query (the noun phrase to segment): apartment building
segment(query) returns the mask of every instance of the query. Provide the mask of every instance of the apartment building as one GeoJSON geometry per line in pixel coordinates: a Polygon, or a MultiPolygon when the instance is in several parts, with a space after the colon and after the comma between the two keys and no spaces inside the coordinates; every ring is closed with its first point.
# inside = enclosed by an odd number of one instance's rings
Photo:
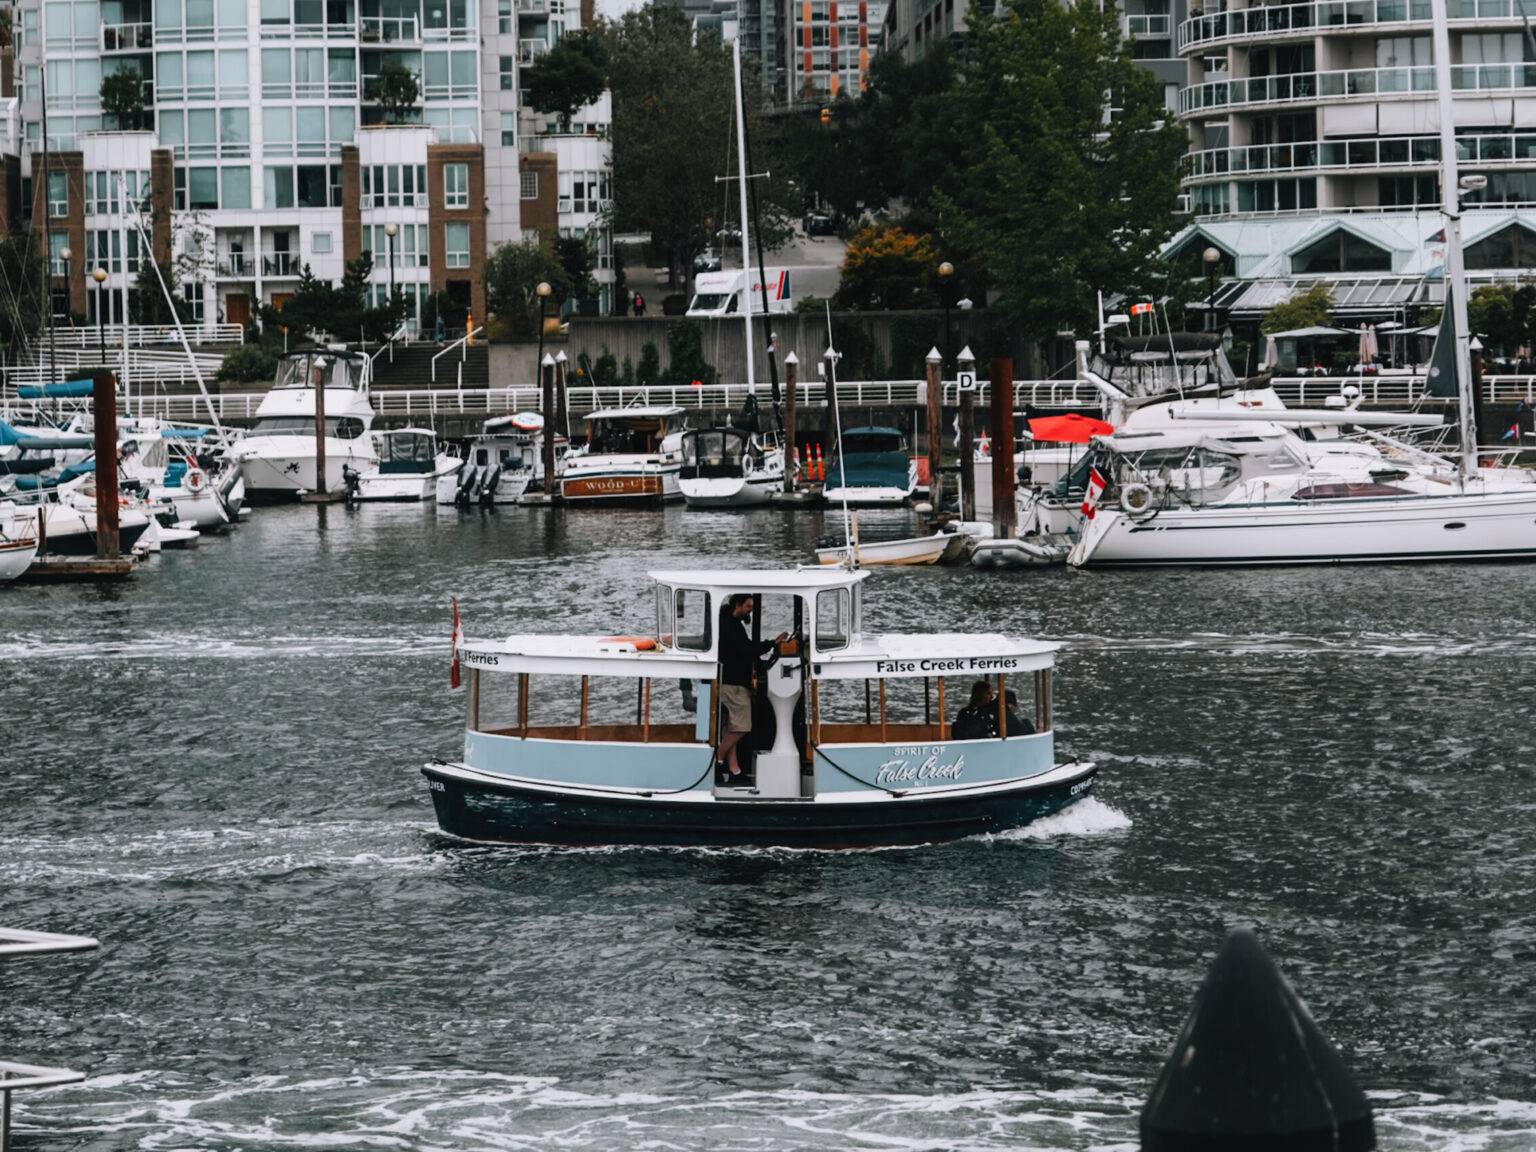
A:
{"type": "MultiPolygon", "coordinates": [[[[1197,270],[1214,247],[1223,281],[1215,303],[1226,318],[1249,319],[1318,279],[1331,284],[1341,315],[1384,316],[1417,302],[1440,299],[1444,253],[1439,207],[1439,131],[1429,0],[1327,0],[1309,3],[1222,6],[1193,11],[1177,27],[1177,51],[1188,69],[1178,108],[1192,138],[1184,183],[1194,218],[1168,250],[1197,270]]],[[[1467,268],[1474,279],[1506,279],[1536,266],[1536,61],[1519,0],[1448,0],[1454,116],[1460,170],[1486,176],[1487,187],[1466,197],[1463,230],[1467,268]]]]}
{"type": "Polygon", "coordinates": [[[116,323],[128,311],[145,254],[152,244],[199,322],[249,323],[262,303],[279,305],[292,294],[306,265],[321,280],[339,281],[347,262],[371,252],[373,298],[403,291],[419,324],[429,299],[439,297],[453,322],[486,315],[484,264],[489,246],[523,238],[523,206],[536,207],[541,178],[552,198],[570,192],[556,229],[591,229],[607,196],[607,154],[595,158],[589,137],[607,138],[596,111],[571,127],[572,145],[551,147],[523,112],[517,72],[559,38],[562,0],[100,0],[23,0],[13,10],[11,46],[0,69],[3,152],[16,187],[5,192],[5,225],[46,211],[51,235],[53,287],[59,308],[116,323]],[[385,107],[377,82],[386,61],[413,71],[420,91],[411,107],[385,107]],[[143,107],[115,115],[102,107],[102,80],[118,73],[136,79],[143,107]],[[556,163],[522,163],[529,151],[549,151],[556,163]],[[101,289],[90,276],[98,267],[108,275],[101,289]]]}
{"type": "Polygon", "coordinates": [[[784,97],[787,105],[830,102],[844,96],[854,99],[868,87],[871,60],[881,47],[886,17],[886,0],[786,0],[784,23],[786,38],[782,52],[785,78],[784,97]]]}

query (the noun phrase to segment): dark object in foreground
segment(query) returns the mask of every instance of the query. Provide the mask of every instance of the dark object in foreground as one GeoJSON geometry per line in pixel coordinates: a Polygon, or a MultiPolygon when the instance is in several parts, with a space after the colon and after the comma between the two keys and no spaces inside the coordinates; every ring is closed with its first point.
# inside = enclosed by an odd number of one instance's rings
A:
{"type": "Polygon", "coordinates": [[[1366,1152],[1377,1147],[1371,1110],[1353,1077],[1253,933],[1242,929],[1231,933],[1207,973],[1173,1051],[1149,1097],[1140,1119],[1143,1152],[1312,1152],[1366,1152]]]}

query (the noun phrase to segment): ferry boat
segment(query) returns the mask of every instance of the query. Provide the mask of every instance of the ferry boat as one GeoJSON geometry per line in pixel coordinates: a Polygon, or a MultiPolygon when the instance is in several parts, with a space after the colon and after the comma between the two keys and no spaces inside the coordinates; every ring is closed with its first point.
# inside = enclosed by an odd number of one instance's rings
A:
{"type": "Polygon", "coordinates": [[[324,388],[326,430],[325,451],[327,491],[340,491],[344,485],[344,467],[360,473],[376,467],[379,457],[368,434],[375,416],[370,397],[371,363],[367,357],[338,347],[291,352],[280,359],[275,384],[257,407],[255,428],[229,451],[229,458],[238,462],[252,503],[293,500],[316,488],[315,405],[317,385],[324,388]]]}
{"type": "Polygon", "coordinates": [[[854,506],[891,506],[904,504],[910,499],[917,486],[917,464],[911,457],[905,435],[895,427],[861,427],[842,432],[840,458],[828,463],[823,496],[828,503],[854,506]]]}
{"type": "Polygon", "coordinates": [[[567,452],[560,481],[560,494],[567,503],[657,503],[680,498],[679,473],[682,461],[681,432],[670,428],[684,412],[680,406],[638,405],[625,408],[596,410],[587,416],[587,443],[567,452]]]}
{"type": "Polygon", "coordinates": [[[656,571],[654,632],[643,635],[513,635],[501,639],[465,640],[455,626],[455,670],[467,668],[468,720],[463,759],[423,766],[440,829],[462,840],[491,844],[768,846],[832,849],[920,844],[1012,829],[1061,809],[1092,791],[1096,766],[1057,758],[1051,721],[1054,644],[1005,634],[864,634],[863,570],[804,568],[790,570],[656,571]],[[729,607],[737,598],[751,598],[750,642],[759,653],[750,732],[738,746],[741,776],[725,775],[715,752],[731,714],[718,703],[722,636],[727,628],[749,628],[729,607]],[[1016,715],[1000,705],[993,730],[1005,735],[957,739],[948,713],[968,699],[979,679],[1006,702],[1010,686],[1034,705],[1016,715]]]}

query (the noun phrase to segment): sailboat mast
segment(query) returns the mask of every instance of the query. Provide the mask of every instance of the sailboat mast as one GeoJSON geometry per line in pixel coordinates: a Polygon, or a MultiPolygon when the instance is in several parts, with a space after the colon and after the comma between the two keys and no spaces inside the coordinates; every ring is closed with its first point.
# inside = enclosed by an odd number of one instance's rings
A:
{"type": "Polygon", "coordinates": [[[733,41],[733,60],[735,84],[735,114],[737,141],[738,181],[740,212],[740,231],[743,281],[740,294],[746,353],[746,382],[750,393],[755,390],[752,319],[752,293],[749,285],[752,266],[748,233],[748,202],[745,122],[742,94],[742,68],[739,38],[733,41]]]}
{"type": "Polygon", "coordinates": [[[1477,451],[1470,365],[1468,310],[1461,236],[1458,170],[1453,109],[1447,6],[1445,0],[1431,0],[1432,42],[1438,103],[1440,150],[1441,212],[1444,218],[1445,248],[1444,272],[1445,306],[1451,309],[1454,341],[1454,358],[1459,408],[1458,425],[1461,448],[1460,470],[1464,477],[1477,469],[1477,451]]]}

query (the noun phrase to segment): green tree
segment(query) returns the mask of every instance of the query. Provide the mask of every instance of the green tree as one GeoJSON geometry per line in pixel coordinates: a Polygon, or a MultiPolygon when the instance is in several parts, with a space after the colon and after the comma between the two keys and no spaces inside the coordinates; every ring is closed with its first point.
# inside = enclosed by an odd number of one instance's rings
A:
{"type": "Polygon", "coordinates": [[[959,55],[955,83],[941,96],[941,118],[959,139],[959,160],[932,174],[939,188],[928,200],[942,248],[956,245],[974,258],[992,284],[995,306],[1023,338],[1043,343],[1067,324],[1086,331],[1095,316],[1096,292],[1142,292],[1158,279],[1158,251],[1175,228],[1180,160],[1188,138],[1165,109],[1159,84],[1133,61],[1119,30],[1117,10],[1088,0],[1004,0],[996,14],[973,19],[959,55]]]}
{"type": "Polygon", "coordinates": [[[1533,324],[1536,320],[1536,284],[1528,281],[1518,285],[1512,282],[1501,282],[1477,288],[1468,299],[1468,319],[1470,331],[1481,336],[1491,352],[1511,357],[1517,355],[1520,346],[1533,343],[1533,324]]]}
{"type": "Polygon", "coordinates": [[[842,267],[840,283],[834,302],[837,307],[858,310],[891,310],[933,306],[937,301],[934,287],[939,258],[930,236],[914,235],[895,225],[863,228],[850,239],[842,267]]]}
{"type": "Polygon", "coordinates": [[[113,118],[119,129],[132,130],[140,127],[145,109],[143,93],[143,77],[135,71],[120,68],[102,78],[99,91],[100,100],[103,112],[113,118]]]}
{"type": "Polygon", "coordinates": [[[217,378],[224,381],[247,382],[270,381],[275,378],[278,361],[278,351],[262,342],[243,344],[227,354],[218,371],[217,378]]]}
{"type": "Polygon", "coordinates": [[[571,281],[565,269],[551,250],[537,243],[525,243],[500,245],[487,259],[485,276],[488,308],[501,319],[514,339],[532,339],[537,337],[540,305],[536,289],[540,281],[549,283],[552,291],[545,306],[547,313],[556,314],[561,302],[571,294],[571,281]]]}
{"type": "Polygon", "coordinates": [[[562,36],[553,48],[524,71],[522,79],[528,94],[528,104],[537,112],[560,116],[562,131],[569,131],[570,119],[577,110],[596,101],[607,85],[608,52],[601,38],[589,31],[575,31],[562,36]]]}
{"type": "Polygon", "coordinates": [[[667,340],[669,352],[669,366],[661,376],[660,383],[674,387],[685,387],[697,383],[707,386],[714,384],[716,379],[716,369],[706,361],[703,352],[702,326],[698,322],[689,320],[675,320],[667,325],[667,340]]]}
{"type": "Polygon", "coordinates": [[[1307,327],[1326,325],[1334,302],[1330,289],[1326,284],[1317,283],[1304,290],[1298,290],[1286,301],[1274,306],[1265,313],[1260,322],[1260,331],[1265,334],[1307,327]]]}
{"type": "MultiPolygon", "coordinates": [[[[735,172],[734,152],[724,150],[733,122],[733,72],[730,53],[714,40],[694,37],[690,21],[680,9],[652,4],[630,12],[608,30],[609,84],[613,101],[612,141],[615,226],[621,231],[647,232],[675,287],[685,277],[694,257],[713,241],[724,221],[719,216],[723,203],[736,204],[736,196],[716,183],[716,176],[735,172]]],[[[753,171],[772,173],[771,178],[754,181],[764,248],[774,248],[790,235],[799,204],[784,164],[779,164],[759,106],[762,86],[750,77],[745,82],[753,171]]]]}
{"type": "Polygon", "coordinates": [[[561,237],[555,240],[555,255],[566,276],[570,295],[579,299],[596,295],[596,285],[592,275],[593,267],[593,255],[587,238],[561,237]]]}
{"type": "Polygon", "coordinates": [[[372,98],[384,109],[387,123],[401,123],[405,113],[415,108],[420,98],[420,86],[416,73],[398,60],[387,58],[380,64],[371,92],[372,98]]]}
{"type": "Polygon", "coordinates": [[[640,387],[651,387],[660,383],[661,373],[659,352],[653,342],[647,341],[642,348],[640,361],[635,373],[635,384],[640,387]]]}

